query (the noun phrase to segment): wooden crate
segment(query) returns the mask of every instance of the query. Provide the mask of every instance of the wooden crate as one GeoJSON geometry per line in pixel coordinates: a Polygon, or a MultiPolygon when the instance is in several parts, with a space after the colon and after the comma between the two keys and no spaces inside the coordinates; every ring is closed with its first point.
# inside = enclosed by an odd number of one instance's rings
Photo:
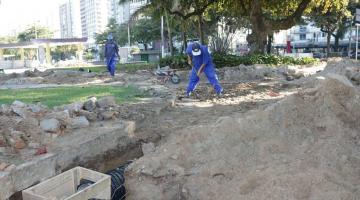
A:
{"type": "Polygon", "coordinates": [[[107,175],[94,171],[80,167],[76,167],[59,175],[52,178],[32,187],[27,189],[22,192],[23,200],[87,200],[93,198],[105,200],[111,200],[111,177],[107,175]],[[81,179],[85,179],[91,181],[95,183],[83,190],[78,192],[76,192],[81,179]]]}

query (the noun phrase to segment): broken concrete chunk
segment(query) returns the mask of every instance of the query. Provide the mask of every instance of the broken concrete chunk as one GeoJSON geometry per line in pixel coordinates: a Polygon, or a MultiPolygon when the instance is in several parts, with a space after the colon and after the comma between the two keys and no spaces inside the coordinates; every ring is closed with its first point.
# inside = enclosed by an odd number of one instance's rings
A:
{"type": "Polygon", "coordinates": [[[93,112],[90,112],[85,110],[81,110],[79,113],[80,116],[82,116],[86,117],[88,121],[96,121],[97,119],[97,114],[93,112]]]}
{"type": "Polygon", "coordinates": [[[45,116],[45,118],[50,119],[56,119],[62,123],[63,124],[67,124],[70,119],[70,115],[68,110],[63,110],[65,111],[55,112],[51,113],[45,116]]]}
{"type": "Polygon", "coordinates": [[[8,114],[12,111],[11,110],[10,106],[8,106],[4,104],[3,103],[0,107],[0,113],[7,114],[8,114]]]}
{"type": "Polygon", "coordinates": [[[86,117],[82,116],[79,117],[73,118],[72,118],[70,122],[70,127],[74,129],[80,128],[84,128],[89,126],[90,124],[86,117]]]}
{"type": "Polygon", "coordinates": [[[1,163],[0,164],[0,171],[3,171],[10,165],[4,162],[3,162],[1,163]]]}
{"type": "Polygon", "coordinates": [[[12,164],[12,165],[7,166],[5,169],[6,172],[10,172],[16,169],[16,165],[12,164]]]}
{"type": "Polygon", "coordinates": [[[26,108],[22,107],[12,106],[12,108],[11,108],[14,113],[21,117],[25,119],[26,118],[30,115],[26,108]]]}
{"type": "Polygon", "coordinates": [[[30,104],[29,106],[30,110],[34,113],[38,113],[42,111],[43,109],[43,107],[39,105],[30,104]]]}
{"type": "Polygon", "coordinates": [[[84,104],[81,102],[77,102],[63,106],[63,109],[66,110],[67,110],[71,113],[78,112],[82,109],[84,104]]]}
{"type": "Polygon", "coordinates": [[[93,97],[89,99],[84,103],[84,110],[90,111],[91,112],[95,110],[96,108],[96,104],[97,98],[95,97],[93,97]]]}
{"type": "Polygon", "coordinates": [[[98,100],[96,103],[99,108],[104,108],[115,107],[117,105],[116,102],[115,97],[111,96],[106,96],[108,97],[104,97],[98,100]]]}
{"type": "Polygon", "coordinates": [[[49,132],[57,132],[59,130],[60,126],[60,122],[56,119],[52,118],[53,119],[45,119],[40,122],[40,126],[44,131],[49,132]]]}
{"type": "Polygon", "coordinates": [[[104,111],[102,112],[101,112],[99,117],[101,118],[99,119],[106,120],[110,120],[114,118],[116,113],[113,111],[104,111]]]}
{"type": "Polygon", "coordinates": [[[16,139],[14,147],[19,150],[20,149],[24,149],[26,147],[26,143],[21,138],[17,138],[19,139],[16,139]]]}
{"type": "Polygon", "coordinates": [[[16,100],[12,103],[12,107],[19,107],[23,108],[27,106],[28,105],[20,101],[16,100]]]}

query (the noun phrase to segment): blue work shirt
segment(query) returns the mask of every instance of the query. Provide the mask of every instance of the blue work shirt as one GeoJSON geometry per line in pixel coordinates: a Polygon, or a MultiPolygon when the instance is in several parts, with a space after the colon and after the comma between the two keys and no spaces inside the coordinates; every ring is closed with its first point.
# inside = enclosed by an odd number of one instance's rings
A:
{"type": "Polygon", "coordinates": [[[201,53],[201,55],[197,56],[193,56],[192,51],[192,45],[194,44],[189,44],[186,51],[187,55],[188,55],[192,58],[193,66],[198,70],[202,64],[205,64],[205,67],[209,66],[213,66],[213,62],[209,52],[208,49],[208,47],[204,45],[200,45],[201,53]]]}
{"type": "Polygon", "coordinates": [[[106,43],[105,46],[105,56],[107,60],[109,60],[115,56],[117,56],[117,52],[119,51],[118,45],[113,41],[110,41],[106,43]]]}

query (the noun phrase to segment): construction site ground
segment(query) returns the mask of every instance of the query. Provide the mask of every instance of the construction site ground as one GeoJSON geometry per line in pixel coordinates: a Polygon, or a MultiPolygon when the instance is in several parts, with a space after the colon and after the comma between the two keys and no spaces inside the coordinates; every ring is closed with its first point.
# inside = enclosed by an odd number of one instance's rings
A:
{"type": "Polygon", "coordinates": [[[162,84],[150,71],[140,71],[130,74],[120,73],[112,80],[107,73],[93,73],[70,71],[25,72],[21,75],[0,75],[0,89],[8,89],[94,85],[131,86],[139,88],[144,94],[140,101],[115,105],[110,99],[99,99],[57,108],[41,108],[37,113],[31,104],[16,103],[0,108],[1,117],[0,162],[7,165],[0,173],[0,199],[5,199],[30,186],[65,170],[78,165],[104,172],[134,159],[126,174],[127,199],[323,199],[360,199],[360,127],[356,120],[360,115],[360,95],[357,76],[360,65],[352,60],[333,59],[313,66],[288,66],[272,67],[260,65],[218,69],[218,74],[225,93],[219,98],[202,74],[199,86],[191,98],[184,98],[188,71],[178,72],[183,80],[178,86],[171,83],[162,84]],[[59,124],[56,130],[41,126],[43,120],[56,120],[59,124]],[[35,118],[37,127],[32,127],[29,118],[35,118]],[[22,139],[24,144],[19,146],[18,138],[22,139]],[[46,152],[38,152],[46,146],[46,152]]]}

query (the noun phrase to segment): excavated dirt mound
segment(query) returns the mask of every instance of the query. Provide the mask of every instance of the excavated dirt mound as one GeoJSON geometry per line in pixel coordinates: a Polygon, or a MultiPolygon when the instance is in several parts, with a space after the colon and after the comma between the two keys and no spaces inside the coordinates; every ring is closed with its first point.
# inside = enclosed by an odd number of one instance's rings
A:
{"type": "Polygon", "coordinates": [[[221,118],[214,125],[189,127],[169,136],[158,148],[146,144],[143,149],[145,155],[131,165],[127,172],[127,181],[128,199],[154,200],[159,199],[283,199],[325,199],[329,200],[350,199],[358,199],[360,195],[360,124],[358,120],[360,116],[360,92],[344,76],[330,75],[315,89],[308,89],[289,97],[269,107],[264,111],[255,111],[244,114],[221,118]]]}

